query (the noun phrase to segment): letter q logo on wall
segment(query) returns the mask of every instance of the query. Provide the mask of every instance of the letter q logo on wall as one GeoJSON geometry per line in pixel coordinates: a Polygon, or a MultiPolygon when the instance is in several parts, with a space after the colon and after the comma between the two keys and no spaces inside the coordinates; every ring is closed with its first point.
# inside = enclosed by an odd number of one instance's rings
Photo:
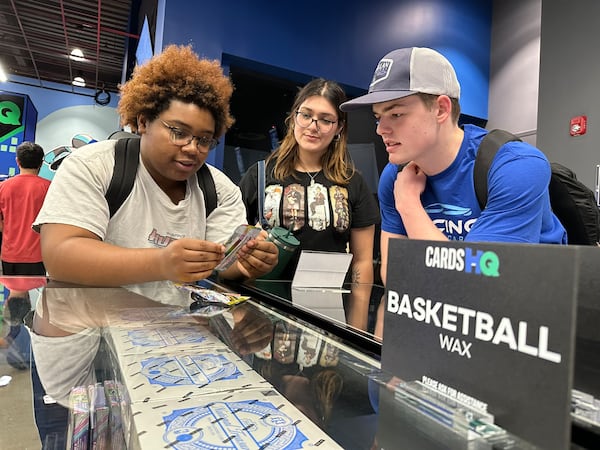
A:
{"type": "Polygon", "coordinates": [[[0,142],[4,142],[19,133],[22,133],[24,129],[22,122],[22,112],[24,104],[23,99],[16,96],[6,95],[0,95],[0,142]]]}

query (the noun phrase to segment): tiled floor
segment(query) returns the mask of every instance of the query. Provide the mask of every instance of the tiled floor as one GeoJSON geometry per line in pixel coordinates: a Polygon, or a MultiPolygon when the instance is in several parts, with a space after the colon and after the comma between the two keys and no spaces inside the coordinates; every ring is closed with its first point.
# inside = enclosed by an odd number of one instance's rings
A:
{"type": "Polygon", "coordinates": [[[40,449],[41,445],[33,419],[32,398],[31,378],[29,370],[18,370],[8,364],[6,360],[7,348],[0,348],[0,377],[6,375],[13,377],[8,385],[0,387],[0,450],[21,450],[40,449]]]}

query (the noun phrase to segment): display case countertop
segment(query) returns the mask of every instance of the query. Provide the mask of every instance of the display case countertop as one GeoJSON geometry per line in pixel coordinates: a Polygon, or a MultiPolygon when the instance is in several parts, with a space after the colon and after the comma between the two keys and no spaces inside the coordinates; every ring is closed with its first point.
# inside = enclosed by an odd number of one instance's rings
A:
{"type": "MultiPolygon", "coordinates": [[[[23,321],[31,335],[34,412],[44,448],[91,448],[106,445],[110,448],[223,448],[290,449],[313,448],[331,449],[426,448],[486,449],[497,448],[535,448],[484,419],[477,424],[466,411],[415,393],[420,384],[401,380],[382,371],[379,359],[382,344],[372,336],[373,319],[362,329],[348,325],[344,319],[346,291],[293,294],[289,283],[255,281],[238,284],[207,280],[197,285],[208,292],[243,295],[241,303],[216,313],[196,314],[194,308],[161,304],[122,288],[84,287],[40,279],[41,285],[33,289],[38,295],[32,306],[36,312],[23,321]],[[320,312],[313,302],[322,298],[322,293],[338,303],[320,312]]],[[[373,317],[384,288],[374,286],[368,310],[373,317]]]]}

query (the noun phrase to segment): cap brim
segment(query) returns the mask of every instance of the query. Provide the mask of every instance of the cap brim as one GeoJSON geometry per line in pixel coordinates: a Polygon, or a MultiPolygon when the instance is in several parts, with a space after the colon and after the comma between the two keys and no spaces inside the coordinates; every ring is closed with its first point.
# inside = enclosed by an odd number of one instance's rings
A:
{"type": "Polygon", "coordinates": [[[351,100],[341,104],[340,106],[340,110],[345,112],[360,109],[374,104],[394,100],[418,93],[417,92],[405,90],[396,90],[394,91],[376,91],[351,100]]]}

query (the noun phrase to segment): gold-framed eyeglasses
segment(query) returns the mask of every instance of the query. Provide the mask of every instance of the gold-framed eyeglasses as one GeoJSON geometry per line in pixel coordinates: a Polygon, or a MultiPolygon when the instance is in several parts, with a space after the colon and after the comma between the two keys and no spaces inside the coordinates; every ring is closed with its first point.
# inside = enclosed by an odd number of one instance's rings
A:
{"type": "Polygon", "coordinates": [[[210,150],[214,149],[218,145],[219,141],[214,138],[203,136],[196,136],[175,126],[172,126],[161,120],[162,124],[170,131],[169,136],[172,143],[178,146],[185,146],[192,142],[195,138],[197,148],[204,148],[210,150]]]}
{"type": "Polygon", "coordinates": [[[337,122],[329,119],[323,118],[314,118],[309,114],[305,112],[301,111],[296,111],[295,118],[296,124],[303,128],[307,128],[311,126],[313,122],[315,122],[319,131],[326,133],[330,131],[337,122]]]}

